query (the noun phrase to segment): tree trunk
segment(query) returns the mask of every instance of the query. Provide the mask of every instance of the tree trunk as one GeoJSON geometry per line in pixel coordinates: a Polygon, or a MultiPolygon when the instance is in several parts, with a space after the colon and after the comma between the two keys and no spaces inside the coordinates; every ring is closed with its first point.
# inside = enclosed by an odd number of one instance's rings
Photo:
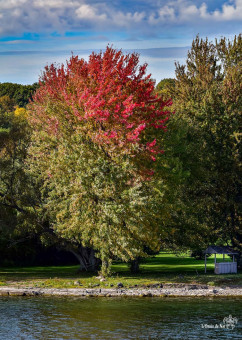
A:
{"type": "Polygon", "coordinates": [[[135,258],[137,259],[131,261],[130,263],[130,267],[131,273],[138,273],[140,271],[139,264],[139,258],[135,258]]]}
{"type": "Polygon", "coordinates": [[[101,255],[101,269],[99,273],[103,278],[110,276],[111,272],[111,268],[112,260],[108,255],[108,253],[104,250],[102,250],[101,255]]]}
{"type": "Polygon", "coordinates": [[[81,246],[75,247],[68,247],[68,249],[78,260],[80,264],[80,271],[92,271],[94,272],[98,271],[101,263],[100,258],[99,260],[96,256],[95,258],[95,253],[93,249],[92,248],[84,247],[80,245],[81,246]]]}

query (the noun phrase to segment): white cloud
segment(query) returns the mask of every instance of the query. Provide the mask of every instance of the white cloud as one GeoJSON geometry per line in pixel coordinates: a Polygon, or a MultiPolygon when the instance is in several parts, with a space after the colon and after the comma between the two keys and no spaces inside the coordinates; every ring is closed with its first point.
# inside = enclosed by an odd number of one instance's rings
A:
{"type": "Polygon", "coordinates": [[[207,5],[204,3],[203,3],[200,8],[200,14],[201,18],[206,19],[208,14],[207,13],[207,5]]]}
{"type": "Polygon", "coordinates": [[[107,19],[107,15],[105,13],[103,14],[98,14],[98,12],[96,8],[86,4],[82,4],[75,12],[76,14],[79,19],[88,20],[105,20],[107,19]]]}
{"type": "Polygon", "coordinates": [[[220,13],[218,10],[213,13],[213,17],[218,20],[228,21],[234,20],[238,20],[242,19],[242,0],[236,0],[234,4],[230,5],[229,4],[225,4],[222,6],[222,10],[220,13]]]}
{"type": "Polygon", "coordinates": [[[225,2],[222,6],[221,10],[217,9],[209,12],[207,4],[203,2],[200,7],[194,4],[190,4],[186,1],[180,1],[179,7],[179,11],[177,17],[178,21],[187,22],[192,21],[196,21],[196,20],[200,21],[204,20],[209,21],[215,20],[220,22],[238,20],[242,19],[242,0],[233,0],[229,2],[231,3],[225,2]]]}
{"type": "Polygon", "coordinates": [[[175,19],[175,12],[174,8],[167,6],[165,6],[159,10],[159,17],[161,17],[163,19],[169,19],[167,20],[173,19],[171,20],[175,19]]]}
{"type": "Polygon", "coordinates": [[[173,22],[175,19],[176,18],[175,14],[175,10],[172,6],[168,6],[166,5],[162,7],[157,10],[159,11],[151,13],[148,20],[151,25],[156,25],[162,22],[173,22]]]}
{"type": "Polygon", "coordinates": [[[181,8],[180,12],[179,13],[179,19],[184,21],[191,20],[195,16],[199,16],[199,9],[194,5],[189,5],[189,6],[181,8]]]}
{"type": "Polygon", "coordinates": [[[6,1],[4,0],[0,0],[0,10],[9,9],[14,9],[25,5],[28,1],[29,0],[10,0],[6,1]]]}
{"type": "Polygon", "coordinates": [[[136,13],[127,12],[125,13],[121,11],[117,11],[111,10],[109,14],[109,25],[110,25],[114,24],[116,27],[120,27],[129,28],[133,26],[142,24],[144,22],[145,18],[145,13],[143,12],[134,12],[136,13]]]}
{"type": "Polygon", "coordinates": [[[32,2],[34,7],[41,8],[51,8],[55,9],[60,8],[76,8],[80,3],[76,1],[55,0],[35,0],[33,1],[32,2]]]}
{"type": "MultiPolygon", "coordinates": [[[[1,16],[0,31],[1,35],[20,35],[24,32],[34,32],[39,33],[56,31],[61,32],[75,30],[75,31],[88,29],[113,30],[122,28],[128,30],[132,29],[137,30],[155,32],[154,29],[163,25],[187,24],[191,23],[195,25],[217,22],[230,22],[237,21],[242,19],[242,0],[223,0],[223,4],[221,8],[210,11],[208,9],[208,0],[206,0],[198,6],[197,1],[184,0],[152,1],[152,7],[148,0],[145,11],[143,6],[134,8],[130,5],[126,7],[121,7],[122,0],[118,0],[114,3],[109,0],[98,1],[100,0],[0,0],[0,18],[1,16]]],[[[145,1],[140,0],[136,2],[145,4],[145,1]]]]}

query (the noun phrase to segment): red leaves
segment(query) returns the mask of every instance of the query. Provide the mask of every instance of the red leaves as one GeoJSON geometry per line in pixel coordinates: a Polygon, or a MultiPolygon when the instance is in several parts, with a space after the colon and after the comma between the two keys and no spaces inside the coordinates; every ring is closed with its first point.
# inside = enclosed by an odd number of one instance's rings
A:
{"type": "Polygon", "coordinates": [[[117,135],[116,131],[110,131],[110,133],[106,132],[104,132],[104,135],[111,139],[112,138],[116,138],[117,136],[117,135]]]}
{"type": "Polygon", "coordinates": [[[145,137],[154,135],[156,129],[165,129],[165,123],[170,113],[162,109],[170,103],[164,103],[160,97],[154,92],[154,82],[150,79],[150,75],[146,76],[147,64],[139,66],[139,57],[136,53],[126,55],[108,46],[102,54],[91,53],[88,62],[73,55],[65,66],[51,65],[46,67],[40,82],[41,86],[37,91],[32,104],[32,115],[31,119],[33,123],[52,134],[66,134],[66,125],[81,133],[82,129],[94,143],[98,143],[105,147],[105,144],[112,145],[112,150],[118,149],[118,153],[129,153],[134,151],[133,144],[137,144],[139,151],[149,155],[148,159],[156,160],[153,155],[160,152],[155,140],[151,142],[147,141],[145,137]]]}
{"type": "Polygon", "coordinates": [[[146,124],[144,123],[145,124],[140,124],[137,128],[127,134],[127,140],[132,142],[139,141],[139,136],[142,131],[146,128],[146,124]]]}
{"type": "Polygon", "coordinates": [[[146,142],[147,148],[150,148],[156,145],[156,139],[154,139],[153,142],[147,143],[146,142]]]}

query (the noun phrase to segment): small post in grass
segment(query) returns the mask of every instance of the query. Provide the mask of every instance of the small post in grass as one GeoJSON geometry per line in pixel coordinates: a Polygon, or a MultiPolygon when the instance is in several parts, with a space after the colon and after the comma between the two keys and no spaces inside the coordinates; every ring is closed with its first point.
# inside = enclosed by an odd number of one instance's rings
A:
{"type": "Polygon", "coordinates": [[[206,253],[205,254],[205,274],[206,272],[206,266],[207,262],[206,253]]]}

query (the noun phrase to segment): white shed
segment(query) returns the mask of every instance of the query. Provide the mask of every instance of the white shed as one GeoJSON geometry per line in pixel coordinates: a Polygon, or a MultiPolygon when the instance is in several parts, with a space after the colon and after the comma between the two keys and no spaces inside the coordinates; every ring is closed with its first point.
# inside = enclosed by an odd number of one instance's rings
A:
{"type": "Polygon", "coordinates": [[[206,274],[206,270],[207,254],[214,254],[215,256],[215,274],[238,273],[237,272],[237,263],[235,260],[235,255],[239,254],[236,252],[231,248],[227,246],[216,246],[212,245],[207,248],[204,252],[205,256],[205,272],[206,274]],[[225,262],[224,259],[225,254],[227,255],[231,255],[233,256],[233,260],[229,262],[225,262]],[[223,262],[217,262],[216,259],[216,254],[223,254],[223,262]]]}

